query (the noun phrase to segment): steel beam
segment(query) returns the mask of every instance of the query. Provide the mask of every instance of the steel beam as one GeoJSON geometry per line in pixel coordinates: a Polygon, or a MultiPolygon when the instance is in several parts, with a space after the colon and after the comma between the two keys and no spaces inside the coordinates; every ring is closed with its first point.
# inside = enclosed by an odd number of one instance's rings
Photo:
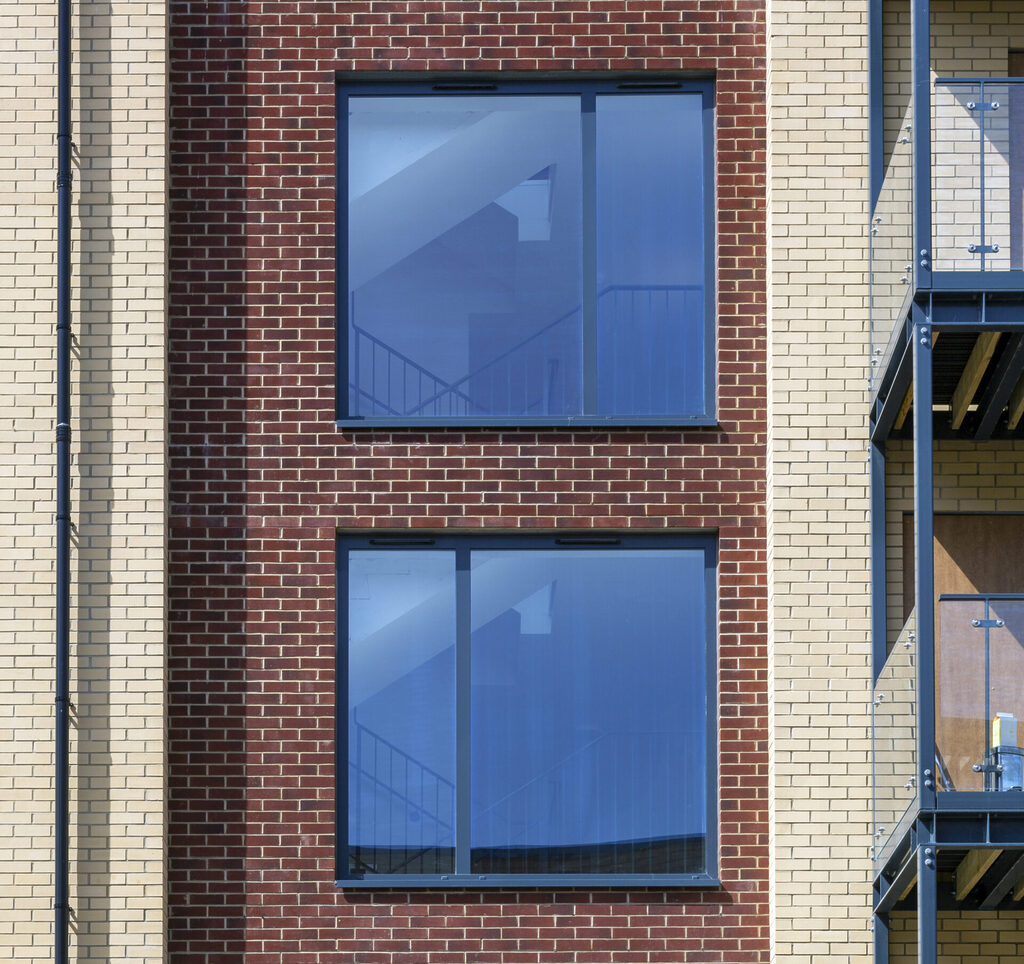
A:
{"type": "Polygon", "coordinates": [[[877,443],[884,442],[892,430],[899,415],[903,401],[911,385],[913,378],[913,349],[909,343],[905,348],[899,360],[885,398],[878,408],[872,433],[872,441],[877,443]]]}
{"type": "Polygon", "coordinates": [[[874,964],[888,964],[889,958],[889,929],[887,916],[875,913],[873,920],[874,964]]]}
{"type": "Polygon", "coordinates": [[[917,902],[918,960],[919,964],[937,964],[937,912],[938,908],[937,879],[937,855],[935,846],[925,834],[924,838],[917,851],[917,902]]]}
{"type": "Polygon", "coordinates": [[[885,173],[886,159],[884,155],[884,100],[882,0],[868,0],[868,58],[869,80],[868,86],[869,104],[869,144],[870,210],[873,211],[881,191],[885,173]]]}
{"type": "Polygon", "coordinates": [[[921,809],[934,809],[935,793],[934,647],[934,539],[932,374],[933,364],[933,347],[930,320],[921,306],[915,304],[913,308],[914,323],[912,332],[914,408],[913,412],[915,571],[917,639],[918,643],[917,678],[918,708],[918,782],[921,809]]]}
{"type": "Polygon", "coordinates": [[[916,853],[912,852],[901,867],[885,891],[876,898],[875,914],[886,914],[891,910],[907,896],[917,878],[918,872],[916,853]]]}
{"type": "Polygon", "coordinates": [[[931,192],[931,95],[930,50],[930,0],[911,0],[912,133],[913,153],[913,200],[914,278],[916,291],[930,288],[932,259],[931,192]]]}
{"type": "Polygon", "coordinates": [[[887,625],[886,568],[885,474],[885,452],[882,444],[872,443],[870,447],[870,568],[871,590],[871,629],[873,672],[873,681],[877,681],[886,661],[887,625]]]}

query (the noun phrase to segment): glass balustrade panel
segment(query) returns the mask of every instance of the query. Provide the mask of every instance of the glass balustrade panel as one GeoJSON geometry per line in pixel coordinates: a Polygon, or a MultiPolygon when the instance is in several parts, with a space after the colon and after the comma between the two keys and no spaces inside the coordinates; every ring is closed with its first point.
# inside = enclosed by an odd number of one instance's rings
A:
{"type": "Polygon", "coordinates": [[[933,208],[933,270],[939,272],[992,271],[1021,270],[1024,266],[1024,84],[1011,81],[964,80],[936,84],[934,95],[932,178],[933,208]]]}
{"type": "Polygon", "coordinates": [[[904,815],[916,800],[917,710],[916,676],[917,667],[916,615],[912,613],[887,660],[873,690],[873,791],[876,857],[880,854],[904,815]]]}
{"type": "Polygon", "coordinates": [[[873,383],[884,367],[885,355],[890,337],[910,288],[913,276],[912,225],[912,169],[911,116],[908,108],[887,166],[886,175],[871,219],[870,260],[871,293],[871,378],[873,383]]]}

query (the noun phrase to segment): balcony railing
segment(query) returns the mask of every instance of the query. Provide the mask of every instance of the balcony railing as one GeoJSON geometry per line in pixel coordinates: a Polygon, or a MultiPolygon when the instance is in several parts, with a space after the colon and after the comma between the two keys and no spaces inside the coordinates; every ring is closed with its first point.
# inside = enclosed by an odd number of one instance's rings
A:
{"type": "MultiPolygon", "coordinates": [[[[922,244],[931,258],[925,260],[935,286],[938,274],[987,272],[993,285],[1001,272],[1005,287],[1007,272],[1024,272],[1024,78],[966,79],[937,80],[932,91],[931,188],[932,244],[922,244]]],[[[871,340],[873,380],[885,367],[887,345],[894,326],[903,320],[901,310],[913,284],[913,268],[921,253],[913,251],[913,122],[908,108],[890,155],[879,196],[871,215],[871,340]]]]}
{"type": "MultiPolygon", "coordinates": [[[[942,595],[938,602],[935,655],[934,716],[935,744],[918,763],[918,733],[923,704],[917,680],[916,614],[912,614],[888,657],[873,691],[873,794],[876,861],[884,861],[918,807],[920,766],[934,766],[936,792],[941,796],[967,791],[988,792],[992,809],[1000,808],[1003,793],[1024,791],[1024,647],[1024,595],[971,595],[942,595]]],[[[971,807],[984,806],[975,797],[971,807]]]]}
{"type": "Polygon", "coordinates": [[[877,861],[886,853],[888,843],[899,837],[897,830],[915,809],[918,796],[917,785],[917,717],[918,713],[916,615],[912,613],[887,660],[874,688],[872,714],[873,753],[872,757],[875,852],[877,861]]]}
{"type": "Polygon", "coordinates": [[[893,325],[910,290],[913,277],[913,233],[912,178],[913,166],[911,113],[908,108],[891,154],[880,194],[872,215],[870,235],[871,321],[871,383],[884,369],[885,354],[893,325]]]}
{"type": "Polygon", "coordinates": [[[1007,271],[1024,269],[1024,243],[1021,202],[1024,185],[1024,81],[1000,79],[996,80],[952,80],[937,83],[934,90],[932,183],[933,201],[933,271],[1007,271]]]}
{"type": "Polygon", "coordinates": [[[938,640],[936,651],[936,737],[937,789],[941,791],[1021,791],[1023,776],[1018,721],[1024,733],[1024,596],[971,596],[941,596],[938,612],[938,640]]]}

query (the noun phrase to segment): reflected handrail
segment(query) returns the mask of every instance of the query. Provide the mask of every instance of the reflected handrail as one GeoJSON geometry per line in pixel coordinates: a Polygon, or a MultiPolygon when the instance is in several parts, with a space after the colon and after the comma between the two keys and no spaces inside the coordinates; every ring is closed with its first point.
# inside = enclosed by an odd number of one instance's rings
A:
{"type": "MultiPolygon", "coordinates": [[[[486,416],[494,413],[478,397],[465,390],[473,381],[526,354],[538,341],[579,315],[583,305],[578,304],[551,322],[546,324],[523,339],[454,381],[448,381],[357,324],[354,319],[354,305],[350,306],[350,327],[353,335],[352,346],[356,379],[349,382],[349,388],[356,398],[367,400],[373,414],[381,410],[384,414],[402,417],[415,417],[425,415],[459,415],[478,414],[486,416]],[[360,383],[362,341],[369,342],[372,352],[378,349],[385,355],[381,366],[388,374],[389,393],[387,398],[380,397],[360,383]],[[392,362],[398,366],[399,375],[396,380],[402,387],[406,384],[407,370],[412,372],[421,384],[426,379],[428,395],[420,398],[410,407],[396,408],[390,392],[392,362]]],[[[606,286],[597,293],[598,301],[610,294],[626,292],[652,295],[656,293],[703,292],[702,285],[647,285],[620,284],[606,286]]],[[[559,366],[549,366],[545,395],[549,395],[555,391],[559,366]]],[[[524,406],[526,414],[533,411],[545,398],[528,399],[524,406]]],[[[371,356],[370,370],[375,374],[377,369],[376,360],[371,356]]]]}

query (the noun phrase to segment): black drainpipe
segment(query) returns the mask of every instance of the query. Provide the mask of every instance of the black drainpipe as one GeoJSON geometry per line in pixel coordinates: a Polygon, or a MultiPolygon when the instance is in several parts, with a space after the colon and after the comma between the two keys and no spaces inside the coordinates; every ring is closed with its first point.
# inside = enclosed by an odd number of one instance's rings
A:
{"type": "Polygon", "coordinates": [[[56,560],[56,646],[55,829],[55,940],[54,961],[58,964],[67,964],[69,929],[69,684],[70,643],[70,372],[71,352],[70,281],[71,159],[71,138],[70,0],[58,0],[58,59],[57,282],[56,560]]]}

